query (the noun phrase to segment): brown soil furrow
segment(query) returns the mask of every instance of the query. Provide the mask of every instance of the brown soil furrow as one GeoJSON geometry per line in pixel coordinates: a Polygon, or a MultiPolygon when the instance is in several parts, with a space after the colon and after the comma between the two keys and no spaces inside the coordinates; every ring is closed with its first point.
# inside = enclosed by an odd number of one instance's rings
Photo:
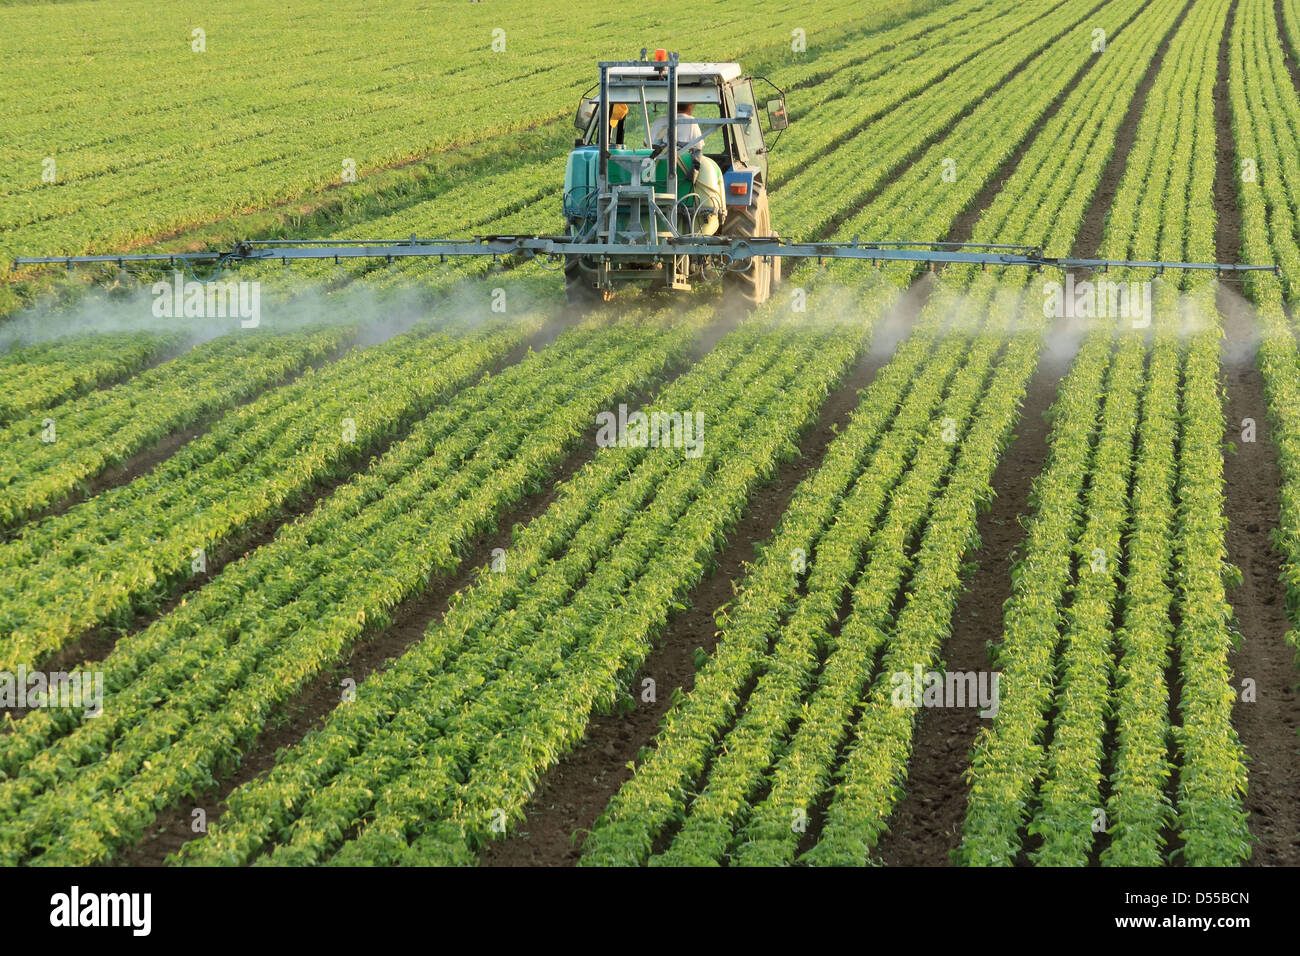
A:
{"type": "Polygon", "coordinates": [[[1251,862],[1267,865],[1300,865],[1300,744],[1295,733],[1300,726],[1300,700],[1294,650],[1285,640],[1289,625],[1281,576],[1281,558],[1271,545],[1270,532],[1278,526],[1280,474],[1271,436],[1262,376],[1254,363],[1255,348],[1241,348],[1256,336],[1254,312],[1242,299],[1222,288],[1218,302],[1224,321],[1224,352],[1223,377],[1227,431],[1225,437],[1236,449],[1224,459],[1226,539],[1229,560],[1241,571],[1241,583],[1229,592],[1241,641],[1230,659],[1238,696],[1232,719],[1248,756],[1248,790],[1245,801],[1256,845],[1251,862]],[[1255,681],[1257,698],[1252,704],[1240,701],[1240,689],[1245,678],[1255,681]],[[1241,441],[1244,420],[1254,419],[1257,439],[1251,443],[1241,441]]]}
{"type": "MultiPolygon", "coordinates": [[[[1002,605],[1010,596],[1010,573],[1015,551],[1025,539],[1020,517],[1030,513],[1031,482],[1041,471],[1047,459],[1050,427],[1045,416],[1073,359],[1074,347],[1063,347],[1042,360],[1029,385],[1016,437],[1004,455],[993,478],[994,503],[979,521],[980,546],[970,558],[977,567],[954,611],[953,630],[942,652],[947,671],[980,672],[989,670],[989,647],[1002,637],[1002,605]]],[[[879,858],[888,865],[943,865],[960,842],[967,792],[963,776],[981,720],[977,708],[926,708],[919,712],[907,789],[878,848],[879,858]]]]}
{"type": "Polygon", "coordinates": [[[1293,84],[1298,94],[1300,94],[1300,68],[1297,64],[1298,51],[1292,46],[1285,24],[1285,16],[1283,6],[1283,0],[1274,0],[1273,6],[1278,33],[1279,42],[1283,52],[1285,62],[1293,84]]]}
{"type": "Polygon", "coordinates": [[[1158,49],[1140,83],[1117,133],[1111,155],[1102,179],[1093,195],[1072,249],[1072,255],[1076,257],[1095,256],[1103,241],[1107,215],[1115,198],[1126,167],[1127,158],[1135,142],[1141,113],[1147,98],[1162,65],[1173,37],[1177,34],[1191,7],[1191,2],[1185,4],[1170,30],[1162,39],[1158,49]]]}
{"type": "MultiPolygon", "coordinates": [[[[319,727],[338,703],[340,681],[346,676],[359,684],[424,639],[429,626],[443,617],[454,595],[472,586],[494,548],[509,549],[514,526],[527,523],[544,513],[556,497],[560,486],[594,458],[597,448],[593,431],[567,458],[543,490],[532,495],[500,517],[493,532],[478,536],[465,550],[467,558],[455,575],[431,577],[425,590],[397,606],[391,613],[391,625],[356,642],[343,661],[314,678],[299,694],[282,706],[233,770],[218,774],[220,786],[191,803],[165,810],[134,848],[121,854],[115,862],[125,865],[162,865],[165,857],[193,837],[190,814],[196,805],[206,809],[209,824],[219,818],[230,791],[272,768],[278,751],[297,743],[310,731],[319,727]]],[[[724,316],[703,331],[692,358],[700,359],[734,323],[724,316]]],[[[539,349],[558,334],[558,329],[549,329],[528,344],[539,349]]],[[[644,403],[651,395],[645,394],[625,398],[632,407],[644,403]]],[[[660,383],[660,388],[687,370],[683,367],[660,383]]]]}
{"type": "MultiPolygon", "coordinates": [[[[1230,661],[1239,693],[1232,720],[1248,755],[1248,790],[1245,803],[1256,844],[1251,862],[1260,865],[1300,865],[1300,752],[1295,731],[1300,725],[1300,703],[1293,649],[1283,639],[1289,628],[1280,556],[1270,543],[1270,532],[1279,525],[1280,477],[1276,449],[1271,437],[1263,378],[1257,366],[1258,329],[1251,305],[1221,284],[1217,302],[1224,322],[1222,370],[1226,419],[1226,439],[1234,448],[1224,459],[1226,539],[1229,560],[1241,571],[1241,583],[1229,591],[1241,639],[1230,661]],[[1253,704],[1240,701],[1241,682],[1248,678],[1256,681],[1257,699],[1253,704]],[[1255,442],[1241,441],[1245,418],[1255,420],[1255,442]]],[[[1229,39],[1238,3],[1233,2],[1220,47],[1215,102],[1217,139],[1216,202],[1216,253],[1220,262],[1236,262],[1240,256],[1242,220],[1236,185],[1236,165],[1228,93],[1229,39]]]]}
{"type": "MultiPolygon", "coordinates": [[[[480,858],[485,865],[573,865],[579,857],[577,838],[590,829],[615,792],[632,775],[628,765],[635,760],[640,748],[653,742],[676,688],[687,694],[693,685],[695,649],[712,652],[718,638],[713,615],[720,606],[731,601],[745,576],[746,565],[756,560],[756,547],[772,535],[799,483],[819,466],[829,444],[857,407],[859,393],[891,356],[892,348],[867,351],[823,405],[817,421],[799,442],[799,456],[781,465],[774,479],[751,496],[748,508],[713,568],[690,596],[688,609],[673,616],[666,631],[630,685],[639,689],[647,676],[656,682],[656,702],[643,704],[638,696],[636,710],[627,715],[594,715],[582,743],[544,775],[527,808],[525,821],[505,839],[488,846],[480,858]]],[[[925,282],[910,293],[903,308],[914,317],[925,300],[930,284],[925,282]]],[[[896,336],[887,329],[880,331],[892,344],[896,336]]]]}
{"type": "MultiPolygon", "coordinates": [[[[1056,330],[1029,384],[1018,430],[993,477],[994,504],[978,521],[979,545],[971,559],[976,569],[954,611],[953,630],[942,651],[946,670],[980,672],[989,668],[989,648],[1001,640],[1003,607],[1012,594],[1010,573],[1015,553],[1026,537],[1021,518],[1030,514],[1032,482],[1045,466],[1049,451],[1050,425],[1045,421],[1060,382],[1073,362],[1083,330],[1079,327],[1056,330]]],[[[982,720],[976,708],[929,708],[919,714],[906,794],[899,803],[878,849],[879,858],[888,865],[943,865],[960,843],[968,787],[963,775],[982,720]]],[[[1191,6],[1185,4],[1142,78],[1120,126],[1112,152],[1074,242],[1071,255],[1083,258],[1095,255],[1103,236],[1106,214],[1119,187],[1136,135],[1143,106],[1171,41],[1191,6]]]]}

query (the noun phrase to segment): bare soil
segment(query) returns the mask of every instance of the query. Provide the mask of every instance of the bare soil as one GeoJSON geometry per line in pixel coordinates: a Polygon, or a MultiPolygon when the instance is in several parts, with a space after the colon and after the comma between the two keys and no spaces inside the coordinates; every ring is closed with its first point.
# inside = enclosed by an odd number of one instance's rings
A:
{"type": "MultiPolygon", "coordinates": [[[[1300,726],[1300,699],[1294,649],[1283,639],[1289,628],[1280,558],[1269,535],[1279,525],[1280,473],[1267,410],[1263,378],[1257,366],[1258,332],[1254,310],[1229,286],[1223,285],[1217,300],[1224,324],[1222,373],[1226,410],[1225,499],[1228,559],[1241,570],[1241,584],[1229,592],[1240,634],[1240,644],[1230,660],[1238,693],[1232,720],[1247,752],[1249,780],[1245,803],[1256,844],[1251,861],[1255,865],[1300,866],[1300,744],[1295,733],[1300,726]],[[1241,701],[1243,679],[1256,681],[1256,702],[1241,701]],[[1242,441],[1243,420],[1250,418],[1256,422],[1255,442],[1242,441]]],[[[1215,193],[1217,222],[1216,253],[1220,262],[1240,261],[1241,216],[1237,201],[1230,105],[1227,90],[1229,35],[1238,4],[1233,2],[1220,48],[1215,100],[1218,147],[1215,193]]]]}
{"type": "MultiPolygon", "coordinates": [[[[1030,486],[1047,461],[1050,427],[1045,417],[1056,396],[1057,388],[1073,360],[1074,348],[1063,348],[1043,359],[1029,385],[1016,436],[993,475],[993,505],[979,520],[980,545],[970,559],[977,567],[954,611],[953,630],[942,651],[946,670],[978,672],[989,669],[989,647],[1001,639],[1004,602],[1011,596],[1010,571],[1016,549],[1022,545],[1026,533],[1019,517],[1030,513],[1030,486]]],[[[896,808],[888,832],[878,844],[878,858],[888,866],[929,866],[946,864],[960,842],[968,790],[962,774],[969,765],[969,754],[983,720],[975,707],[920,709],[905,796],[896,808]]]]}
{"type": "Polygon", "coordinates": [[[646,676],[656,680],[656,702],[647,704],[637,700],[637,709],[629,715],[593,716],[583,742],[543,776],[518,829],[485,850],[480,861],[488,866],[571,865],[578,861],[581,836],[588,832],[616,790],[631,776],[630,766],[641,748],[652,743],[676,687],[687,693],[693,686],[695,649],[712,652],[717,640],[714,612],[732,600],[745,575],[745,565],[755,560],[757,546],[769,537],[784,514],[797,485],[818,467],[836,433],[847,423],[858,404],[859,393],[892,355],[898,338],[922,308],[932,286],[927,278],[912,289],[901,308],[873,336],[874,346],[855,365],[838,388],[828,396],[814,425],[801,438],[798,457],[782,465],[774,479],[751,496],[748,508],[714,567],[690,596],[688,610],[676,614],[631,685],[638,688],[646,676]]]}

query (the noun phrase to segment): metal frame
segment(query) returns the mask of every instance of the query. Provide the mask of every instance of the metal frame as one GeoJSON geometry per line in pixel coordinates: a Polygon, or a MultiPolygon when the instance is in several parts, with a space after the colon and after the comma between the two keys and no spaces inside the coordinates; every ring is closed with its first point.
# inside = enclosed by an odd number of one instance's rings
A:
{"type": "Polygon", "coordinates": [[[1277,265],[1116,260],[1045,256],[1040,247],[997,244],[894,241],[872,242],[796,242],[774,238],[750,238],[658,236],[657,246],[624,243],[592,242],[569,236],[530,235],[526,236],[486,236],[465,240],[448,239],[364,240],[244,240],[227,251],[26,257],[15,258],[13,266],[62,265],[70,269],[78,265],[143,263],[148,264],[207,264],[222,267],[236,263],[326,259],[395,258],[469,256],[548,258],[572,255],[659,262],[687,255],[723,259],[726,267],[748,268],[748,261],[756,257],[883,262],[902,261],[932,267],[942,264],[1102,270],[1117,268],[1212,271],[1219,273],[1281,272],[1277,265]]]}

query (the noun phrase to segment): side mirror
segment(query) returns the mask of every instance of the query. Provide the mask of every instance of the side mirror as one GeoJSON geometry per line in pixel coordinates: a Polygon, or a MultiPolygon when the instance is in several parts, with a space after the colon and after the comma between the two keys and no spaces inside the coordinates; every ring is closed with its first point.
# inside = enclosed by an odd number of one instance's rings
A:
{"type": "Polygon", "coordinates": [[[785,130],[789,124],[784,96],[767,101],[767,107],[770,129],[774,131],[785,130]]]}
{"type": "Polygon", "coordinates": [[[598,107],[598,101],[594,99],[583,99],[580,103],[574,121],[575,128],[585,133],[590,126],[598,107]]]}

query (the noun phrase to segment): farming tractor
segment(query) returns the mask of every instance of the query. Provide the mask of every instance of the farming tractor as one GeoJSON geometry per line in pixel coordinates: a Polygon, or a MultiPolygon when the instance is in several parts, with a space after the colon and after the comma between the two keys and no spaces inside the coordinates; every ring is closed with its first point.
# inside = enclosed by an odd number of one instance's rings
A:
{"type": "Polygon", "coordinates": [[[571,254],[563,259],[568,302],[582,307],[610,298],[618,284],[637,283],[685,291],[694,283],[721,280],[725,298],[747,307],[765,302],[780,279],[780,257],[757,256],[735,264],[721,247],[713,254],[677,253],[673,244],[716,236],[729,239],[778,238],[772,227],[767,187],[769,149],[761,125],[755,82],[766,84],[774,95],[765,102],[769,129],[776,134],[788,126],[783,92],[764,78],[746,77],[736,63],[682,63],[676,54],[659,49],[648,59],[599,62],[599,81],[581,100],[574,122],[580,134],[567,161],[563,198],[566,234],[576,242],[625,247],[628,252],[616,256],[571,254]]]}

